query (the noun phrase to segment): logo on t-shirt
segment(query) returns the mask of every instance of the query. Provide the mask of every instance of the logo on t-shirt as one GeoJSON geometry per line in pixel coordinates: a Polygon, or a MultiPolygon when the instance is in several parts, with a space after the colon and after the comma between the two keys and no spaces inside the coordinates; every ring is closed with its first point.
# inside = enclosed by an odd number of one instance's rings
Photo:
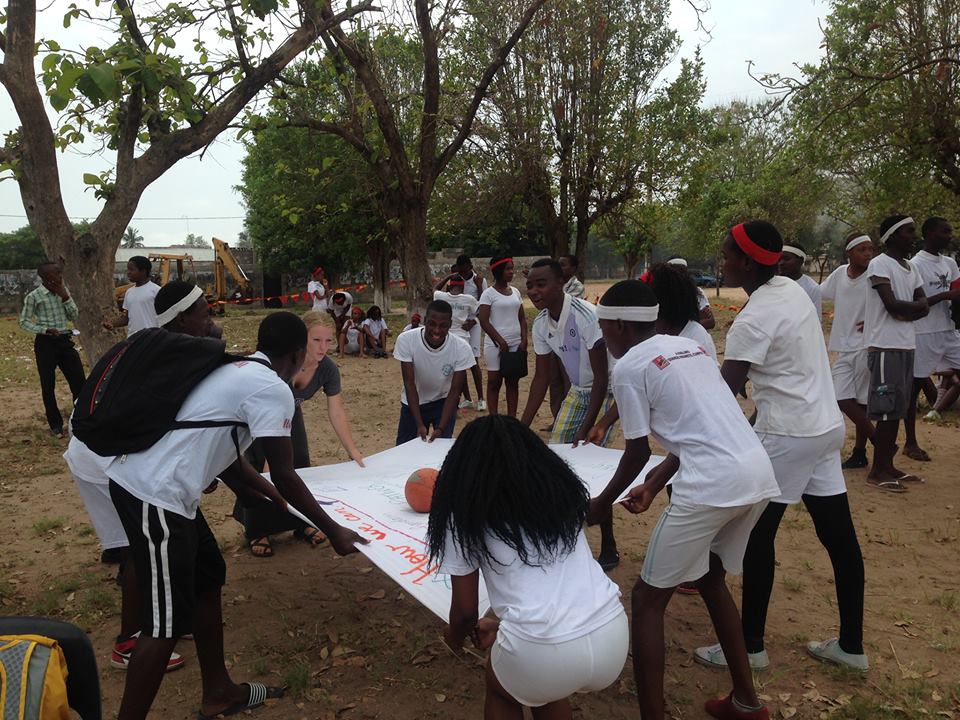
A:
{"type": "Polygon", "coordinates": [[[291,429],[292,425],[292,423],[291,419],[287,418],[286,417],[283,421],[282,425],[283,429],[287,430],[291,429]]]}
{"type": "Polygon", "coordinates": [[[949,290],[950,286],[949,278],[946,273],[942,274],[936,273],[935,276],[935,280],[930,281],[930,285],[931,285],[936,289],[949,290]]]}
{"type": "Polygon", "coordinates": [[[444,377],[448,377],[454,370],[454,365],[449,363],[443,365],[441,371],[444,377]]]}
{"type": "Polygon", "coordinates": [[[660,369],[664,369],[670,365],[670,361],[666,359],[662,354],[653,359],[653,364],[660,369]]]}

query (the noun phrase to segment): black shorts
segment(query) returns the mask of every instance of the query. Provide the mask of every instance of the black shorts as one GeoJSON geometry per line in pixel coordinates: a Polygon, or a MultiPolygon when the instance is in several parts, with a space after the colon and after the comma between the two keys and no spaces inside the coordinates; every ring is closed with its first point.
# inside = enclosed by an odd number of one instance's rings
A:
{"type": "Polygon", "coordinates": [[[914,357],[914,350],[899,350],[869,349],[868,354],[868,365],[870,373],[870,385],[867,408],[869,418],[876,421],[899,420],[906,418],[912,390],[914,357]]]}
{"type": "Polygon", "coordinates": [[[217,542],[198,507],[195,518],[190,519],[140,500],[111,480],[109,484],[110,494],[130,544],[130,553],[136,570],[138,587],[141,595],[141,630],[143,634],[157,638],[177,638],[192,631],[197,594],[223,587],[226,574],[225,564],[217,542]]]}

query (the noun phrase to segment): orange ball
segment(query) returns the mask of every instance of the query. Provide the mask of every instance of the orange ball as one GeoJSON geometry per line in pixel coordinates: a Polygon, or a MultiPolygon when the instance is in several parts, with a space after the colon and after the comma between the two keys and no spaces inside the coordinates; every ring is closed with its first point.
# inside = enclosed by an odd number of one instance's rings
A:
{"type": "Polygon", "coordinates": [[[406,500],[411,508],[418,513],[428,513],[431,508],[433,491],[438,474],[438,470],[431,468],[421,468],[412,473],[406,482],[404,491],[406,500]]]}

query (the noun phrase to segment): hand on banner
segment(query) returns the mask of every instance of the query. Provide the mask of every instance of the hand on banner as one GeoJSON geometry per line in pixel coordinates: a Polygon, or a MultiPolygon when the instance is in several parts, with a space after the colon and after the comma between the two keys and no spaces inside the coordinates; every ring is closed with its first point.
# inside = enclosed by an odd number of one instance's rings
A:
{"type": "Polygon", "coordinates": [[[583,440],[584,443],[597,445],[601,447],[606,433],[606,429],[600,425],[593,425],[583,440]]]}
{"type": "Polygon", "coordinates": [[[656,494],[651,485],[646,483],[631,489],[621,503],[630,513],[637,514],[645,512],[651,505],[656,494]]]}
{"type": "Polygon", "coordinates": [[[364,461],[364,457],[361,455],[357,455],[357,456],[352,458],[360,467],[365,468],[366,466],[364,461]]]}
{"type": "MultiPolygon", "coordinates": [[[[580,443],[587,443],[592,441],[589,438],[593,428],[589,428],[589,432],[587,426],[582,425],[575,435],[572,445],[575,449],[580,443]]],[[[602,435],[601,433],[600,440],[596,441],[595,444],[600,445],[602,441],[602,435]]]]}
{"type": "Polygon", "coordinates": [[[591,526],[599,524],[610,518],[612,513],[612,509],[610,505],[602,501],[598,498],[593,498],[590,502],[588,512],[586,519],[587,524],[591,526]]]}
{"type": "Polygon", "coordinates": [[[428,439],[428,430],[426,426],[420,423],[417,428],[418,435],[422,440],[427,441],[428,439]]]}
{"type": "Polygon", "coordinates": [[[435,427],[429,437],[428,442],[433,442],[435,439],[443,437],[443,428],[439,427],[435,427]]]}
{"type": "Polygon", "coordinates": [[[357,544],[368,544],[369,540],[361,536],[354,531],[342,526],[338,526],[332,531],[327,533],[328,538],[333,548],[338,555],[343,556],[358,552],[357,544]]]}
{"type": "Polygon", "coordinates": [[[493,618],[480,618],[477,623],[471,636],[472,641],[475,647],[479,650],[488,650],[495,642],[500,622],[493,618]]]}

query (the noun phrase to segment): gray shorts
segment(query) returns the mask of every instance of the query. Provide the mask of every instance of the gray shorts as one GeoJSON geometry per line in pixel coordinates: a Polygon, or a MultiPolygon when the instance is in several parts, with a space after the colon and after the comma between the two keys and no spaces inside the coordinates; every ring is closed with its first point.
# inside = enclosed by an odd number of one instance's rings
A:
{"type": "Polygon", "coordinates": [[[914,350],[894,350],[870,349],[868,353],[868,364],[870,372],[870,388],[867,407],[868,416],[872,420],[900,420],[906,418],[913,382],[914,350]]]}

